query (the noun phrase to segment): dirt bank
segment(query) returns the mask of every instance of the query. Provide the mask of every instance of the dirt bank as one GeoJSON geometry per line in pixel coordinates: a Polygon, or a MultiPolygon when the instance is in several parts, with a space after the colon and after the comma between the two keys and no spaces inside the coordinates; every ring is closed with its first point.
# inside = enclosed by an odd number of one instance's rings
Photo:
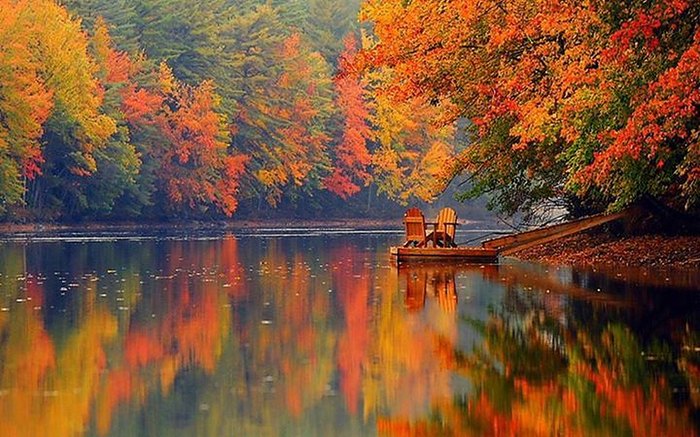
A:
{"type": "Polygon", "coordinates": [[[589,232],[566,237],[556,241],[533,247],[518,252],[512,255],[521,259],[556,264],[587,265],[611,265],[641,267],[655,267],[700,268],[700,235],[690,236],[647,235],[635,236],[616,236],[602,232],[589,232]]]}

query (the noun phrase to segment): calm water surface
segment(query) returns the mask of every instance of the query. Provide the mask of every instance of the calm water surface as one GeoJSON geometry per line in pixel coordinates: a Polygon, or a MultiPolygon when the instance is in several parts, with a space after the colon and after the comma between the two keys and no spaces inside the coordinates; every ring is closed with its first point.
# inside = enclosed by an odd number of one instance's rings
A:
{"type": "Polygon", "coordinates": [[[271,230],[252,234],[148,236],[113,234],[106,239],[79,235],[0,242],[0,436],[333,435],[697,435],[700,422],[700,272],[667,272],[636,270],[589,271],[531,265],[507,260],[500,265],[392,267],[387,248],[402,239],[396,232],[347,232],[271,230]]]}

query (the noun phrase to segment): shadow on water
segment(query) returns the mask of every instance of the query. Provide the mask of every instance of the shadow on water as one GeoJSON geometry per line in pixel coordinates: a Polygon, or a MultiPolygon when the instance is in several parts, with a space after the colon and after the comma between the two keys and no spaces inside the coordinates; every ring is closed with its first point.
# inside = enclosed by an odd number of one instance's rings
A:
{"type": "Polygon", "coordinates": [[[700,293],[694,272],[580,270],[507,261],[500,265],[442,265],[392,266],[387,251],[397,237],[392,233],[313,232],[313,238],[298,231],[257,235],[105,239],[74,238],[32,242],[6,242],[0,246],[0,436],[151,435],[516,435],[697,435],[700,418],[700,293]]]}

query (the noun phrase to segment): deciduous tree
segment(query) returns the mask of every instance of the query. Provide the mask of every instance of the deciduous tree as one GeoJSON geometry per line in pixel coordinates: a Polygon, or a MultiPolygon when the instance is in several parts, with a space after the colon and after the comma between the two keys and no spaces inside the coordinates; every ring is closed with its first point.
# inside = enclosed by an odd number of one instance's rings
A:
{"type": "Polygon", "coordinates": [[[505,3],[491,0],[445,2],[434,0],[395,1],[367,1],[363,11],[364,18],[372,22],[378,43],[364,52],[359,63],[369,68],[392,68],[390,93],[404,101],[419,95],[429,101],[450,100],[456,107],[451,119],[465,117],[473,123],[471,143],[452,170],[470,173],[475,195],[485,192],[496,192],[496,200],[507,213],[530,208],[546,200],[565,199],[571,207],[585,205],[594,209],[619,208],[647,195],[691,209],[697,202],[697,85],[697,37],[700,15],[697,3],[678,0],[621,3],[612,1],[587,2],[519,0],[505,3]]]}

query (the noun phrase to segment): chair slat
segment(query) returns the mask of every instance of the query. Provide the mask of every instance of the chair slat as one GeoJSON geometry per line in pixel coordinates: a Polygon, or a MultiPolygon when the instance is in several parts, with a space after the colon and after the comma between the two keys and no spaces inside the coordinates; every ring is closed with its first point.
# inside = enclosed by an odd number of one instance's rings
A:
{"type": "Polygon", "coordinates": [[[438,230],[443,232],[447,235],[453,240],[454,240],[456,232],[457,218],[457,214],[455,210],[451,208],[444,208],[440,210],[437,218],[438,230]]]}

